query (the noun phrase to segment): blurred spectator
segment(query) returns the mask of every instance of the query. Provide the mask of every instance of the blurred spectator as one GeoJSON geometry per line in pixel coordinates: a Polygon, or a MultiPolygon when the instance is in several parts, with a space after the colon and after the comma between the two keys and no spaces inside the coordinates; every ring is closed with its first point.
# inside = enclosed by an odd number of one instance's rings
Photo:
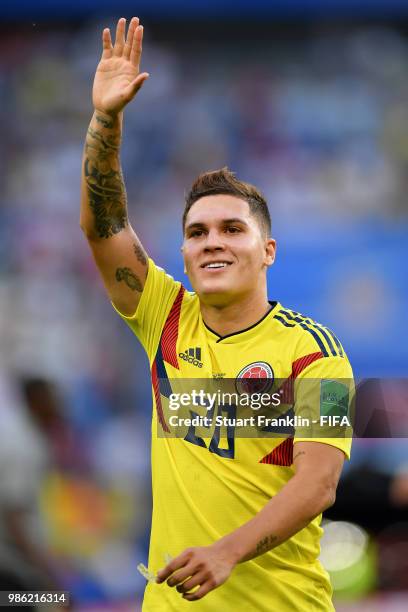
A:
{"type": "Polygon", "coordinates": [[[22,381],[23,394],[30,419],[41,438],[43,448],[47,449],[50,463],[54,469],[63,472],[75,472],[86,476],[88,467],[85,458],[85,445],[74,435],[74,431],[64,414],[61,400],[57,395],[55,387],[47,380],[40,378],[28,378],[22,381]]]}
{"type": "Polygon", "coordinates": [[[369,379],[360,383],[357,387],[354,430],[357,437],[353,442],[352,459],[346,463],[342,478],[338,486],[336,504],[325,513],[328,518],[355,522],[374,534],[378,534],[390,525],[406,522],[408,530],[408,447],[406,439],[408,435],[408,381],[369,379]]]}
{"type": "Polygon", "coordinates": [[[38,507],[38,496],[48,465],[49,457],[36,429],[25,416],[21,399],[5,377],[4,372],[0,370],[0,561],[0,590],[48,589],[56,587],[53,562],[48,550],[44,527],[38,507]]]}

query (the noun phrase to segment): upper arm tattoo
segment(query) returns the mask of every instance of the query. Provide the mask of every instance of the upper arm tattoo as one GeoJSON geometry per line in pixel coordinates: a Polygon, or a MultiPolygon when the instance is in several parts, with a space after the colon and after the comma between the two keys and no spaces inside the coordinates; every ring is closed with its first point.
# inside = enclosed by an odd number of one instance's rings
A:
{"type": "Polygon", "coordinates": [[[146,254],[141,246],[134,243],[133,245],[134,251],[139,262],[141,262],[145,267],[147,264],[147,258],[146,254]]]}
{"type": "Polygon", "coordinates": [[[116,270],[115,277],[118,282],[124,281],[127,286],[133,291],[142,292],[143,286],[139,278],[131,269],[127,267],[117,268],[116,270]]]}
{"type": "Polygon", "coordinates": [[[294,463],[295,459],[301,455],[305,455],[307,453],[304,451],[300,451],[294,456],[293,461],[294,463]]]}
{"type": "Polygon", "coordinates": [[[120,137],[117,133],[107,134],[102,130],[113,128],[113,122],[106,119],[96,113],[96,122],[104,126],[99,129],[89,126],[85,144],[84,171],[90,206],[94,216],[94,228],[99,238],[108,238],[121,231],[127,225],[126,192],[118,154],[120,141],[120,137]]]}

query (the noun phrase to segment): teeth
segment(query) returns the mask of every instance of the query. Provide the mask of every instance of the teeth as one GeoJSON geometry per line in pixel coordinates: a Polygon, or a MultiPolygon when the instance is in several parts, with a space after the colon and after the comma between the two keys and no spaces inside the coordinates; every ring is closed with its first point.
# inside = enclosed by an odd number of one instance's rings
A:
{"type": "Polygon", "coordinates": [[[226,267],[227,265],[227,263],[212,263],[208,264],[204,267],[211,268],[217,268],[226,267]]]}

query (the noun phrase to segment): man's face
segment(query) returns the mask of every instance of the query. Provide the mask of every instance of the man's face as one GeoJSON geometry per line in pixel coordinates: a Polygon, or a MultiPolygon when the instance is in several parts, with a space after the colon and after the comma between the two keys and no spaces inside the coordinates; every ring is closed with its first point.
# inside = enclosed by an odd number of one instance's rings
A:
{"type": "Polygon", "coordinates": [[[275,241],[264,236],[256,218],[250,212],[249,206],[246,201],[231,195],[209,195],[201,198],[194,203],[187,214],[184,239],[182,249],[186,272],[194,290],[201,299],[210,304],[224,305],[252,292],[258,292],[260,286],[265,286],[265,269],[274,262],[275,248],[275,241]]]}

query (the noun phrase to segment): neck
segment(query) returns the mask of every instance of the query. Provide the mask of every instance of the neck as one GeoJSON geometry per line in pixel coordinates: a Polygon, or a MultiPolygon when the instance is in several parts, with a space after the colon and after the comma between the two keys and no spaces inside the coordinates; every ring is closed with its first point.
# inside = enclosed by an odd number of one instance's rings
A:
{"type": "Polygon", "coordinates": [[[256,299],[252,296],[247,296],[238,301],[221,306],[214,306],[200,302],[200,307],[203,319],[205,323],[209,328],[222,337],[235,333],[248,328],[257,323],[270,310],[271,306],[264,295],[264,299],[256,299]]]}

